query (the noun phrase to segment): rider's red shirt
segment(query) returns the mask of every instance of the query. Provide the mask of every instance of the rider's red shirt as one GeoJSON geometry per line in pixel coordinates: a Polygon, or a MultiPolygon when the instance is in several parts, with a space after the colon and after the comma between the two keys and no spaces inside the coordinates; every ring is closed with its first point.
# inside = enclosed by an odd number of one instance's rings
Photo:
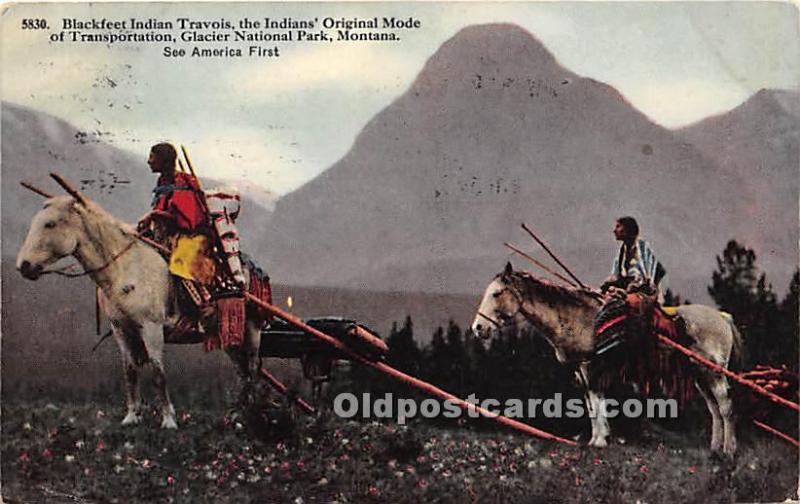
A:
{"type": "Polygon", "coordinates": [[[200,198],[200,187],[198,181],[190,174],[179,172],[174,174],[174,180],[168,182],[163,175],[159,178],[156,187],[153,191],[155,195],[152,204],[153,210],[166,212],[173,216],[176,226],[183,231],[193,231],[205,224],[206,218],[204,206],[200,198]]]}

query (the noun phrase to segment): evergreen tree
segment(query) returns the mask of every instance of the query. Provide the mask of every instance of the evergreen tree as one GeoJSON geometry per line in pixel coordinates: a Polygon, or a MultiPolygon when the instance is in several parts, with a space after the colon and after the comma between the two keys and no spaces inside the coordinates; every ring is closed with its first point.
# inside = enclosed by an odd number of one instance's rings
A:
{"type": "Polygon", "coordinates": [[[720,309],[732,314],[744,337],[748,359],[754,363],[774,363],[785,350],[780,343],[780,312],[774,292],[763,273],[759,275],[756,263],[756,255],[754,251],[732,240],[727,244],[722,257],[717,256],[717,269],[712,276],[712,284],[707,290],[720,309]]]}
{"type": "Polygon", "coordinates": [[[756,255],[754,251],[739,244],[734,239],[727,244],[722,257],[716,256],[717,270],[712,273],[712,285],[708,287],[708,292],[720,309],[732,314],[737,321],[743,324],[748,324],[751,310],[755,303],[758,280],[755,263],[756,255]]]}
{"type": "Polygon", "coordinates": [[[779,363],[787,364],[791,370],[797,371],[798,367],[798,354],[800,343],[800,315],[798,312],[798,305],[800,301],[800,270],[796,270],[790,283],[789,289],[779,308],[780,313],[779,340],[776,346],[783,351],[779,363]]]}
{"type": "Polygon", "coordinates": [[[467,330],[464,334],[464,345],[466,358],[468,363],[467,370],[467,375],[464,386],[464,393],[468,395],[470,393],[477,392],[479,383],[483,381],[484,377],[484,368],[486,355],[486,351],[482,340],[477,338],[471,330],[467,330]]]}
{"type": "Polygon", "coordinates": [[[447,369],[448,377],[447,382],[456,393],[460,394],[464,393],[469,365],[460,327],[451,319],[448,324],[447,337],[447,342],[448,362],[447,369]]]}
{"type": "Polygon", "coordinates": [[[396,324],[394,324],[387,342],[389,349],[387,360],[391,366],[413,375],[418,373],[420,369],[421,359],[421,352],[414,338],[413,331],[413,324],[410,316],[407,316],[401,329],[397,331],[396,324]]]}
{"type": "Polygon", "coordinates": [[[447,344],[444,338],[444,330],[440,325],[436,330],[429,345],[426,349],[425,367],[423,371],[423,376],[434,383],[440,383],[445,374],[443,370],[447,365],[448,353],[447,348],[447,344]]]}

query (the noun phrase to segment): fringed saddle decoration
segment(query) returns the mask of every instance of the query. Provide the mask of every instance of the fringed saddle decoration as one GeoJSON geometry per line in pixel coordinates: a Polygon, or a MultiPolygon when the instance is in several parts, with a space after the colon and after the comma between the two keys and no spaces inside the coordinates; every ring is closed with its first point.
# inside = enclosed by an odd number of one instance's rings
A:
{"type": "Polygon", "coordinates": [[[598,343],[595,348],[593,386],[605,391],[613,382],[634,383],[646,397],[654,393],[678,400],[680,409],[693,396],[694,390],[693,368],[687,358],[681,354],[659,346],[655,334],[661,334],[681,344],[689,344],[682,319],[670,317],[657,306],[643,307],[640,296],[630,294],[627,298],[610,300],[599,313],[595,325],[595,330],[598,343]]]}
{"type": "Polygon", "coordinates": [[[217,334],[207,336],[204,342],[204,348],[207,352],[212,351],[218,347],[224,349],[233,346],[241,346],[244,341],[244,336],[246,323],[245,310],[245,300],[240,297],[227,297],[216,300],[217,310],[217,317],[218,321],[217,334]]]}

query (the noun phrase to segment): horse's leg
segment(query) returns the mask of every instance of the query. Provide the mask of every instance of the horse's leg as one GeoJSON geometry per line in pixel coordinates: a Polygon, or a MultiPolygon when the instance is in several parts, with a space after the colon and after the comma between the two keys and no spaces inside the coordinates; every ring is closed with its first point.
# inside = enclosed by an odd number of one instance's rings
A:
{"type": "Polygon", "coordinates": [[[729,387],[725,376],[715,375],[711,390],[717,403],[722,421],[723,431],[723,453],[732,459],[735,454],[736,448],[735,425],[733,417],[732,401],[728,393],[729,387]]]}
{"type": "Polygon", "coordinates": [[[254,316],[248,311],[243,345],[239,347],[233,346],[226,348],[226,352],[235,365],[241,382],[238,402],[243,405],[248,406],[254,402],[255,381],[258,376],[261,360],[259,353],[260,348],[261,328],[263,321],[254,316]]]}
{"type": "Polygon", "coordinates": [[[158,394],[162,418],[161,427],[167,429],[177,429],[176,415],[175,410],[170,398],[163,359],[163,331],[162,326],[154,323],[146,322],[142,328],[142,338],[145,343],[149,357],[154,369],[154,380],[158,394]]]}
{"type": "Polygon", "coordinates": [[[604,399],[604,393],[592,390],[587,390],[586,395],[586,401],[592,426],[592,437],[589,442],[589,446],[604,448],[608,446],[607,438],[610,433],[610,429],[605,410],[602,406],[604,399]]]}
{"type": "Polygon", "coordinates": [[[128,356],[124,356],[123,361],[126,395],[126,400],[127,412],[121,423],[124,425],[138,424],[141,420],[140,412],[141,408],[141,400],[138,376],[139,366],[128,356]]]}
{"type": "Polygon", "coordinates": [[[608,445],[607,438],[610,433],[610,428],[605,414],[605,410],[601,408],[601,404],[604,399],[604,393],[594,390],[590,387],[589,372],[589,366],[583,363],[575,373],[579,382],[583,384],[585,391],[585,401],[588,410],[591,426],[592,434],[588,445],[596,447],[605,447],[608,445]]]}
{"type": "Polygon", "coordinates": [[[706,402],[711,418],[711,438],[710,449],[712,453],[717,453],[721,451],[723,439],[723,423],[719,408],[710,384],[713,380],[713,376],[709,376],[708,372],[701,372],[695,383],[697,389],[706,402]]]}
{"type": "Polygon", "coordinates": [[[121,423],[125,425],[138,424],[141,420],[140,412],[141,406],[141,398],[139,388],[139,376],[138,372],[142,362],[142,359],[137,359],[129,345],[122,329],[115,325],[113,332],[119,348],[122,359],[124,383],[125,381],[126,402],[127,412],[121,423]]]}
{"type": "Polygon", "coordinates": [[[261,329],[263,325],[263,321],[254,311],[253,316],[247,316],[245,338],[245,352],[246,378],[251,384],[257,378],[261,364],[260,350],[261,334],[261,329]]]}

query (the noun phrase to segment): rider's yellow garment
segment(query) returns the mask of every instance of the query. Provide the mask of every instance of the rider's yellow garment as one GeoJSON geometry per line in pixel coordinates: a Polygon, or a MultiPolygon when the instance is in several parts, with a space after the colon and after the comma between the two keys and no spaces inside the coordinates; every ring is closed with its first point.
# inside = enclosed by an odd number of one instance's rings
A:
{"type": "Polygon", "coordinates": [[[170,273],[185,279],[194,280],[203,284],[208,284],[213,280],[215,272],[215,263],[213,259],[209,257],[211,252],[207,237],[203,235],[196,235],[194,236],[179,236],[170,257],[169,266],[170,273]]]}

